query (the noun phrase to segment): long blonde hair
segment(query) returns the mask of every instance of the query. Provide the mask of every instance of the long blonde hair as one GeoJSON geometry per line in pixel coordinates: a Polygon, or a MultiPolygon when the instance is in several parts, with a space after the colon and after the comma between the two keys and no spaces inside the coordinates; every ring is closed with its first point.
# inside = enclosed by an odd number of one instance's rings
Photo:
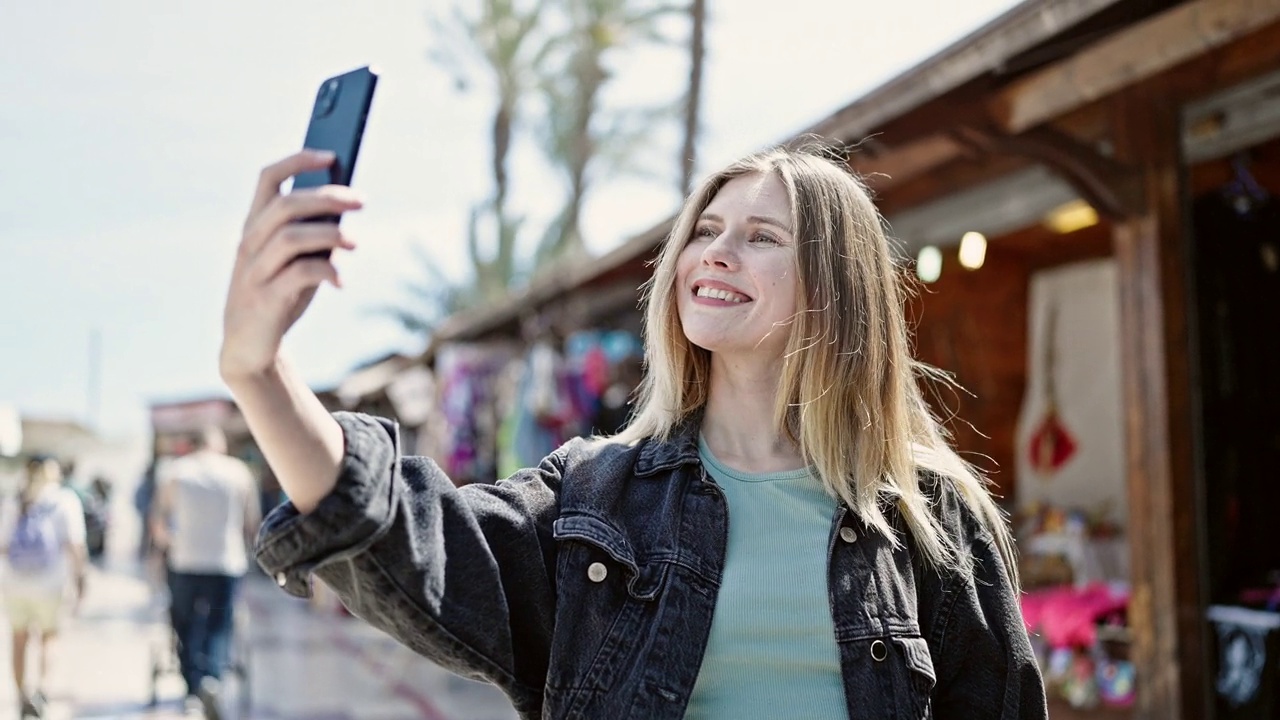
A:
{"type": "Polygon", "coordinates": [[[920,485],[918,471],[929,470],[951,483],[996,541],[1011,581],[1017,587],[1016,563],[1006,517],[990,496],[985,480],[948,445],[945,432],[925,402],[917,381],[946,375],[911,358],[904,304],[906,297],[904,274],[893,258],[880,216],[863,184],[845,168],[809,150],[776,149],[746,157],[707,179],[687,200],[660,254],[645,290],[646,377],[642,383],[635,417],[618,439],[631,442],[650,437],[665,439],[683,422],[706,405],[711,354],[686,339],[677,312],[677,260],[704,209],[730,179],[749,174],[775,174],[788,191],[797,247],[799,311],[791,327],[777,398],[776,423],[818,473],[827,490],[857,513],[863,521],[897,545],[901,542],[883,511],[887,504],[896,505],[926,563],[959,569],[968,557],[941,528],[920,485]]]}

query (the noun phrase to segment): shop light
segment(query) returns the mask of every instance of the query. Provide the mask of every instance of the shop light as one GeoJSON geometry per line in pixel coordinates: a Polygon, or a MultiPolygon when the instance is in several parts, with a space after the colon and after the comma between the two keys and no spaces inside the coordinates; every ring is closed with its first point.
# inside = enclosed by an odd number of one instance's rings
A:
{"type": "Polygon", "coordinates": [[[967,269],[976,270],[983,266],[987,247],[987,238],[979,232],[971,231],[964,234],[961,241],[958,254],[960,264],[967,269]]]}
{"type": "Polygon", "coordinates": [[[1065,234],[1077,231],[1097,224],[1099,220],[1096,210],[1086,201],[1078,199],[1057,207],[1050,211],[1043,220],[1045,226],[1056,233],[1065,234]]]}
{"type": "Polygon", "coordinates": [[[916,270],[918,278],[925,283],[935,282],[940,276],[942,270],[943,258],[941,251],[935,246],[927,245],[918,252],[916,270]]]}

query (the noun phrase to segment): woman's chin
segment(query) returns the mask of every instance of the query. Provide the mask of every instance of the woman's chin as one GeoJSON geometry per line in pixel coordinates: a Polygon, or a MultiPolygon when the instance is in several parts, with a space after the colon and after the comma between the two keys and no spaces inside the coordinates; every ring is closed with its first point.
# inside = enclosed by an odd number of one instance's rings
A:
{"type": "Polygon", "coordinates": [[[694,345],[702,349],[712,353],[717,353],[724,352],[730,349],[732,344],[720,333],[690,332],[686,331],[685,335],[687,340],[694,345]]]}
{"type": "Polygon", "coordinates": [[[705,334],[692,333],[685,336],[694,345],[713,354],[725,357],[736,356],[747,356],[755,354],[759,344],[758,342],[750,342],[749,339],[727,333],[705,334]]]}

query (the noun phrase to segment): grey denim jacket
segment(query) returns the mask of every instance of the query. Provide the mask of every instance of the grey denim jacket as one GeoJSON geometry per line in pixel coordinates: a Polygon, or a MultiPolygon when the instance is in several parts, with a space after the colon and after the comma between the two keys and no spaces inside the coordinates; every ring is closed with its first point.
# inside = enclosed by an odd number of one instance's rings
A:
{"type": "MultiPolygon", "coordinates": [[[[400,456],[395,423],[363,415],[335,413],[345,435],[346,451],[337,485],[312,513],[303,516],[287,503],[271,512],[257,538],[257,560],[291,595],[309,596],[312,573],[334,589],[348,609],[420,654],[459,674],[500,686],[523,718],[681,719],[703,660],[724,562],[728,517],[724,496],[700,465],[693,421],[667,442],[649,441],[634,445],[574,439],[531,468],[496,484],[455,487],[432,459],[400,456]]],[[[993,541],[947,483],[929,483],[943,527],[974,559],[973,573],[935,572],[914,559],[909,542],[897,550],[842,505],[832,520],[828,584],[850,720],[941,718],[1014,720],[1046,717],[1044,689],[1015,596],[993,541]]]]}

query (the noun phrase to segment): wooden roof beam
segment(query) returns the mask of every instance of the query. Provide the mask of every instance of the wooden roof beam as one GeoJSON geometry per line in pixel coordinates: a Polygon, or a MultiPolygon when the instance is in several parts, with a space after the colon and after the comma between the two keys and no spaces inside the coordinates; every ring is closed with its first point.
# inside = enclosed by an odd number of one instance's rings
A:
{"type": "Polygon", "coordinates": [[[907,143],[877,155],[867,157],[857,152],[849,157],[849,166],[863,178],[869,187],[876,191],[885,191],[914,179],[947,162],[970,153],[967,146],[949,135],[935,134],[907,143]]]}
{"type": "Polygon", "coordinates": [[[1046,126],[1029,130],[1020,135],[1005,135],[997,131],[962,126],[954,132],[958,139],[985,153],[1024,157],[1039,162],[1058,174],[1101,214],[1113,220],[1123,220],[1140,214],[1145,206],[1137,172],[1132,168],[1102,155],[1092,148],[1053,128],[1046,126]]]}
{"type": "Polygon", "coordinates": [[[1142,211],[1141,193],[1134,170],[1104,156],[1066,133],[1048,126],[1032,129],[1020,135],[1008,136],[996,129],[962,125],[950,132],[928,136],[872,157],[850,156],[849,163],[852,169],[863,176],[869,187],[879,193],[893,190],[957,158],[966,157],[975,158],[995,156],[1018,157],[1040,163],[1057,173],[1104,216],[1119,221],[1142,211]]]}
{"type": "Polygon", "coordinates": [[[989,108],[1000,129],[1009,134],[1020,133],[1136,82],[1153,76],[1212,49],[1226,44],[1280,18],[1280,0],[1193,0],[1110,36],[1069,58],[1012,83],[992,99],[989,108]]]}

